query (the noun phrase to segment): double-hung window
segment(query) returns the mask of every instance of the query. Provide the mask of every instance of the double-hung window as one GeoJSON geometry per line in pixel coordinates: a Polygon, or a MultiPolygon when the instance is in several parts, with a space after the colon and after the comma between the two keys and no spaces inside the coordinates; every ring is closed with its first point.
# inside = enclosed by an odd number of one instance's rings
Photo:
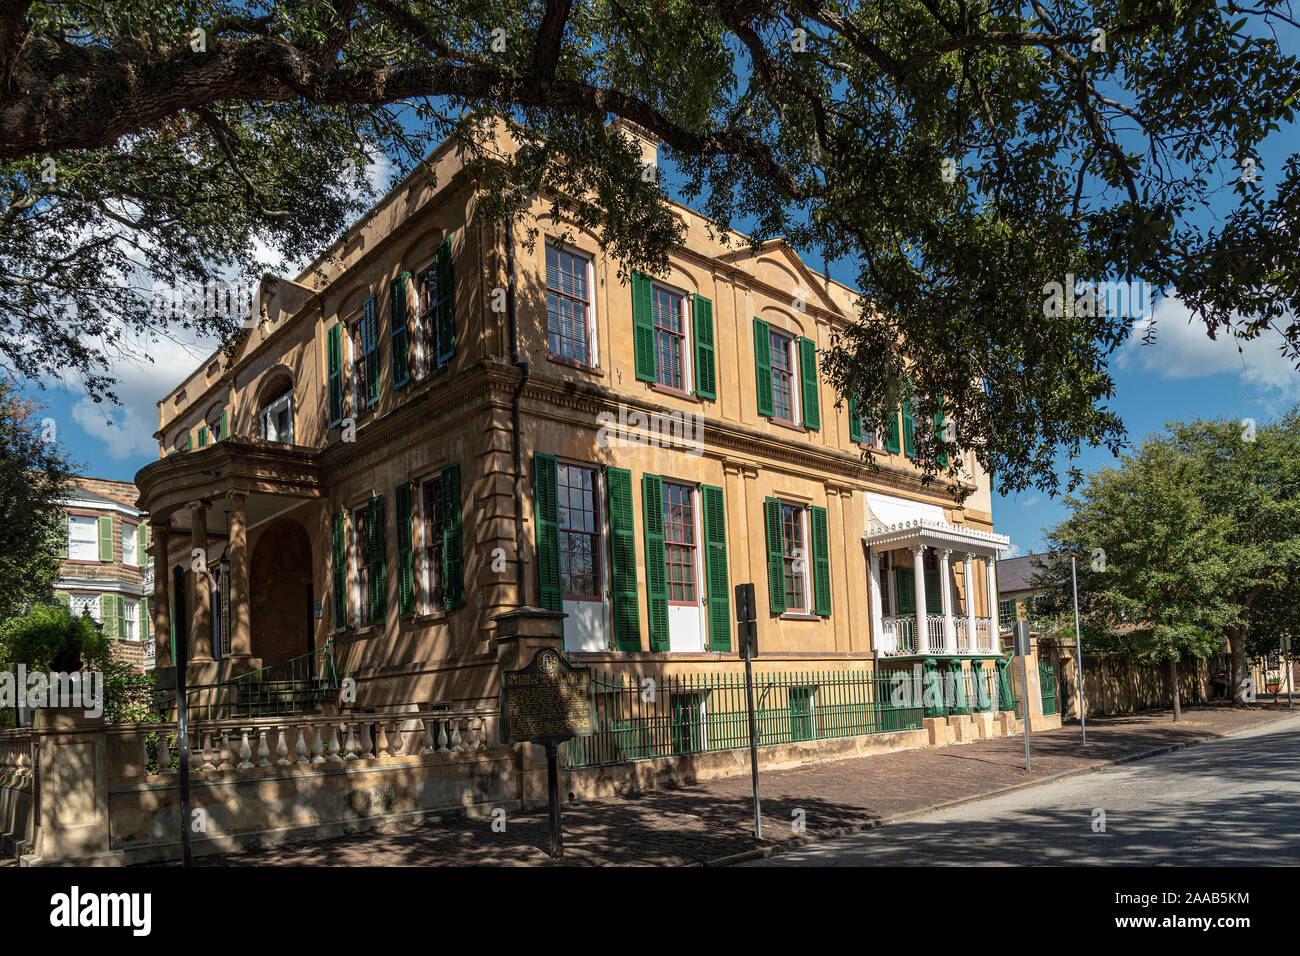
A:
{"type": "Polygon", "coordinates": [[[685,339],[686,331],[683,296],[655,284],[653,288],[653,316],[658,384],[679,391],[688,391],[685,339]]]}
{"type": "Polygon", "coordinates": [[[70,560],[89,561],[98,561],[100,557],[99,550],[99,522],[95,516],[68,515],[68,556],[70,560]]]}
{"type": "Polygon", "coordinates": [[[422,486],[423,564],[422,572],[425,600],[425,613],[431,613],[445,607],[444,579],[444,517],[442,511],[442,476],[436,476],[425,481],[422,486]]]}
{"type": "Polygon", "coordinates": [[[807,599],[808,589],[807,581],[809,565],[805,534],[806,524],[804,507],[783,502],[781,506],[782,518],[785,601],[786,611],[803,612],[808,609],[807,599]]]}
{"type": "Polygon", "coordinates": [[[123,640],[137,641],[142,639],[139,627],[139,601],[131,598],[122,598],[124,627],[123,632],[120,636],[123,640]]]}
{"type": "Polygon", "coordinates": [[[564,600],[601,600],[600,519],[597,475],[595,468],[559,462],[556,469],[560,583],[564,600]]]}
{"type": "Polygon", "coordinates": [[[548,243],[545,250],[546,262],[548,345],[550,356],[593,367],[591,288],[591,264],[588,259],[548,243]]]}
{"type": "Polygon", "coordinates": [[[122,522],[122,564],[132,566],[140,566],[138,550],[138,525],[122,522]]]}
{"type": "Polygon", "coordinates": [[[773,418],[793,424],[798,421],[794,386],[795,378],[795,370],[793,350],[794,340],[790,337],[772,329],[770,333],[771,367],[773,394],[773,418]]]}
{"type": "Polygon", "coordinates": [[[355,587],[354,595],[357,603],[357,619],[363,627],[372,623],[371,617],[369,547],[369,508],[363,506],[353,511],[353,530],[355,573],[354,579],[355,587]]]}
{"type": "Polygon", "coordinates": [[[697,543],[695,529],[694,488],[664,481],[662,487],[667,575],[668,598],[669,604],[694,606],[698,604],[696,577],[696,555],[697,543]]]}

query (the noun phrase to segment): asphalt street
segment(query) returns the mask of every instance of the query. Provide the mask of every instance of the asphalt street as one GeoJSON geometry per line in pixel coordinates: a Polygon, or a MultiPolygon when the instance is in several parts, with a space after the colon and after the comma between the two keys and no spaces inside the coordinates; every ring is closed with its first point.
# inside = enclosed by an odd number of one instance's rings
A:
{"type": "Polygon", "coordinates": [[[1085,866],[1300,865],[1300,715],[1252,731],[1156,757],[931,814],[918,819],[794,850],[744,865],[771,866],[867,866],[1078,865],[1085,866]]]}

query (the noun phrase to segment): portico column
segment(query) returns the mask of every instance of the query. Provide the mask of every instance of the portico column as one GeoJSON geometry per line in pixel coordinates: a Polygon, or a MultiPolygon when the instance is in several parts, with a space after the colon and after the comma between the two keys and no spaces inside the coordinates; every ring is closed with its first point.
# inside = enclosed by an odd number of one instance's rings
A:
{"type": "Polygon", "coordinates": [[[952,593],[950,577],[950,558],[953,551],[946,549],[938,549],[941,605],[943,616],[943,629],[944,645],[947,653],[954,655],[957,651],[957,644],[952,604],[952,593]]]}
{"type": "Polygon", "coordinates": [[[251,616],[249,594],[249,571],[247,546],[246,495],[232,491],[230,495],[228,556],[230,567],[230,605],[231,659],[242,659],[251,657],[251,616]]]}
{"type": "Polygon", "coordinates": [[[879,655],[895,649],[887,645],[883,628],[880,580],[880,559],[879,552],[874,548],[870,548],[869,555],[869,591],[872,643],[873,650],[879,655]]]}
{"type": "Polygon", "coordinates": [[[911,546],[913,562],[915,609],[917,634],[916,638],[918,650],[922,652],[928,652],[928,622],[927,615],[923,558],[925,551],[925,546],[920,544],[911,546]]]}
{"type": "Polygon", "coordinates": [[[191,552],[189,556],[189,587],[191,598],[190,647],[192,651],[190,661],[206,663],[213,660],[212,651],[211,585],[207,569],[207,503],[196,500],[188,505],[191,516],[191,552]]]}
{"type": "Polygon", "coordinates": [[[967,615],[968,646],[971,651],[984,650],[979,644],[976,629],[975,596],[973,569],[973,554],[966,552],[964,556],[964,577],[965,599],[967,615]]]}
{"type": "Polygon", "coordinates": [[[156,668],[166,668],[172,666],[172,653],[170,643],[171,620],[170,597],[169,539],[170,519],[150,521],[150,528],[153,547],[154,583],[152,602],[156,668]]]}
{"type": "Polygon", "coordinates": [[[994,649],[1000,653],[1001,649],[1000,640],[1000,632],[998,616],[998,603],[997,586],[995,575],[994,557],[990,556],[985,559],[987,597],[991,636],[994,642],[994,649]]]}

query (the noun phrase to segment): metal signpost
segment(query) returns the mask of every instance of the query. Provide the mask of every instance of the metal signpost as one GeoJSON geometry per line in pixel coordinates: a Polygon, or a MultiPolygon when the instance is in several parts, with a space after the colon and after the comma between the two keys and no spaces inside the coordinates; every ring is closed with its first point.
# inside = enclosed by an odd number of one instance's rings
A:
{"type": "Polygon", "coordinates": [[[744,656],[746,668],[746,689],[750,743],[751,768],[754,814],[754,830],[756,838],[762,840],[762,829],[757,758],[757,732],[752,671],[752,660],[757,654],[757,633],[754,588],[753,583],[735,585],[735,599],[738,623],[738,637],[741,652],[744,656]]]}
{"type": "Polygon", "coordinates": [[[1030,741],[1029,736],[1029,689],[1027,681],[1027,659],[1031,649],[1030,626],[1028,621],[1014,621],[1013,630],[1016,651],[1020,658],[1022,675],[1021,716],[1024,728],[1026,771],[1031,771],[1030,741]]]}
{"type": "Polygon", "coordinates": [[[1071,556],[1074,603],[1074,613],[1076,636],[1076,656],[1078,668],[1079,688],[1078,694],[1080,713],[1082,737],[1082,745],[1086,746],[1086,712],[1084,693],[1084,673],[1079,614],[1077,586],[1077,573],[1075,557],[1071,556]]]}
{"type": "Polygon", "coordinates": [[[1283,662],[1286,668],[1287,678],[1288,709],[1293,709],[1292,688],[1292,682],[1293,666],[1291,658],[1291,638],[1289,634],[1281,637],[1281,647],[1283,662]]]}
{"type": "Polygon", "coordinates": [[[535,653],[531,662],[521,670],[503,672],[500,700],[501,738],[507,744],[520,742],[541,743],[545,746],[550,807],[549,854],[556,859],[564,857],[558,782],[558,744],[578,736],[593,735],[591,668],[575,668],[568,663],[559,652],[550,648],[542,648],[535,653]]]}

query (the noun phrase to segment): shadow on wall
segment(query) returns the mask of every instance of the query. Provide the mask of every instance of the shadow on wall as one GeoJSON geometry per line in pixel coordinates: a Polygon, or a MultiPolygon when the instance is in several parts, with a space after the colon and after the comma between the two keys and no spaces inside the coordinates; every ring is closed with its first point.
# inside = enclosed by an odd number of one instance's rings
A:
{"type": "Polygon", "coordinates": [[[269,666],[314,650],[313,629],[314,625],[311,545],[308,533],[295,519],[283,518],[274,521],[261,530],[253,546],[250,565],[251,617],[251,651],[254,657],[261,657],[263,666],[269,666]]]}

